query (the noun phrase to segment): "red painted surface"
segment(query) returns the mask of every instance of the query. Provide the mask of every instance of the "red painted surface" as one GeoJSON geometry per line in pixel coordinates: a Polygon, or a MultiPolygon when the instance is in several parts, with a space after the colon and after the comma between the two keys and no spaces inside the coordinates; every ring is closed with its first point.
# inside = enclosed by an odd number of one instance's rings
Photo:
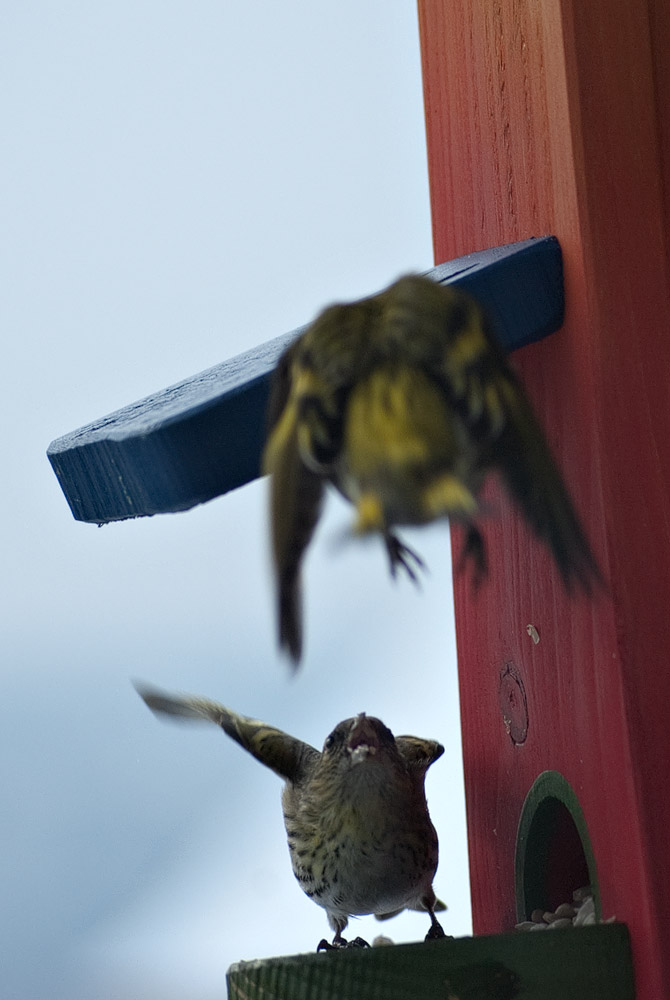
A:
{"type": "Polygon", "coordinates": [[[670,207],[670,6],[653,0],[419,0],[435,254],[436,261],[548,231],[560,237],[565,261],[566,324],[559,333],[514,355],[514,361],[542,420],[611,589],[594,600],[568,598],[545,550],[530,535],[502,495],[491,489],[492,502],[500,513],[486,528],[491,570],[489,584],[474,597],[465,578],[454,581],[475,932],[508,930],[514,923],[514,843],[522,803],[532,782],[544,769],[557,769],[571,782],[583,808],[596,857],[604,916],[615,915],[631,927],[639,998],[653,1000],[670,995],[670,743],[670,261],[667,238],[670,207]],[[511,662],[522,677],[528,699],[528,738],[516,747],[503,726],[498,691],[501,674],[511,662]],[[536,646],[525,630],[532,623],[541,637],[536,646]]]}

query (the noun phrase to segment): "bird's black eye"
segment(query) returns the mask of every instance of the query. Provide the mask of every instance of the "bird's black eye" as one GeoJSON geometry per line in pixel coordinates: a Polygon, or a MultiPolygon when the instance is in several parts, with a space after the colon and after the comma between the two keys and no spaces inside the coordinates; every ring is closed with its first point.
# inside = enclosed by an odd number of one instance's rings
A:
{"type": "Polygon", "coordinates": [[[326,739],[324,745],[324,752],[331,751],[343,746],[353,723],[354,719],[349,719],[338,724],[326,739]]]}
{"type": "Polygon", "coordinates": [[[344,723],[339,723],[326,739],[324,745],[324,751],[330,751],[343,744],[347,732],[352,720],[348,720],[344,723]]]}

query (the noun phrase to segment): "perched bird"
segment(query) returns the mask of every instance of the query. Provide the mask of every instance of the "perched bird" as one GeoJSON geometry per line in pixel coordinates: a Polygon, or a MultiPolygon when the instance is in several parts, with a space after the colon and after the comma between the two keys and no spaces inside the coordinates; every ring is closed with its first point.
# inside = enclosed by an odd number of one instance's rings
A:
{"type": "Polygon", "coordinates": [[[451,285],[443,286],[419,275],[405,276],[377,295],[353,303],[330,305],[281,356],[273,377],[268,410],[268,435],[263,457],[263,471],[271,476],[271,523],[277,595],[280,645],[298,663],[302,648],[300,564],[319,518],[325,486],[330,483],[355,505],[355,534],[380,533],[385,542],[393,575],[400,566],[414,579],[422,561],[393,532],[397,525],[421,525],[439,518],[455,518],[468,528],[461,562],[473,561],[476,583],[486,574],[485,546],[475,521],[482,512],[477,498],[487,474],[497,471],[536,534],[548,545],[568,590],[576,584],[588,592],[600,574],[560,474],[522,388],[495,339],[484,311],[473,298],[451,285]]]}
{"type": "MultiPolygon", "coordinates": [[[[406,908],[428,911],[431,923],[427,939],[445,936],[434,911],[446,908],[436,898],[431,884],[438,864],[438,840],[427,809],[424,786],[427,768],[445,752],[440,743],[411,736],[395,736],[380,720],[362,713],[338,724],[326,740],[322,752],[270,725],[238,714],[218,703],[200,698],[174,696],[146,686],[136,685],[139,694],[155,714],[214,722],[245,749],[285,780],[282,802],[292,869],[303,891],[327,912],[328,921],[335,934],[332,945],[322,940],[318,949],[347,946],[342,934],[351,915],[375,914],[382,919],[406,908]]],[[[366,945],[360,938],[350,944],[366,945]]]]}

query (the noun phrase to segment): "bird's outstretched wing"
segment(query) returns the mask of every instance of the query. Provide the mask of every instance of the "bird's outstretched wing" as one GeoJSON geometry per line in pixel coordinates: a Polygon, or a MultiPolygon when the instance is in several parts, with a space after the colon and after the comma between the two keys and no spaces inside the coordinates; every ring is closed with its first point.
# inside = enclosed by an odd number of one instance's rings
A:
{"type": "Polygon", "coordinates": [[[136,689],[149,708],[157,715],[192,721],[209,721],[219,726],[233,739],[257,759],[283,778],[294,783],[299,782],[313,763],[321,756],[318,750],[276,728],[254,719],[239,714],[214,701],[197,697],[173,695],[156,688],[136,683],[136,689]]]}

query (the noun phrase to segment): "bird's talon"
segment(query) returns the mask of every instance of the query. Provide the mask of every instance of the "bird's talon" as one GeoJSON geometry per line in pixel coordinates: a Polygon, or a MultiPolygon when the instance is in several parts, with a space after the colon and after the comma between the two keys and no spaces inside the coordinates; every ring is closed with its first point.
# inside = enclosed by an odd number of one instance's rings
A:
{"type": "Polygon", "coordinates": [[[320,941],[317,947],[317,953],[320,951],[337,950],[349,948],[369,948],[370,944],[359,936],[350,941],[341,937],[334,937],[332,944],[325,939],[320,941]]]}
{"type": "Polygon", "coordinates": [[[418,554],[398,539],[395,535],[387,534],[385,540],[390,566],[391,577],[397,579],[398,568],[402,567],[412,582],[418,586],[420,582],[416,569],[424,572],[427,566],[418,554]]]}
{"type": "Polygon", "coordinates": [[[350,946],[348,940],[337,934],[333,939],[332,943],[328,943],[324,938],[320,943],[317,950],[337,950],[344,949],[350,946]]]}
{"type": "Polygon", "coordinates": [[[436,920],[431,926],[427,934],[426,933],[425,941],[442,939],[447,936],[439,923],[436,920]]]}
{"type": "Polygon", "coordinates": [[[455,576],[464,571],[469,561],[473,563],[472,582],[472,592],[477,592],[487,576],[488,570],[485,542],[480,532],[474,525],[470,525],[467,530],[465,541],[455,571],[455,576]]]}

